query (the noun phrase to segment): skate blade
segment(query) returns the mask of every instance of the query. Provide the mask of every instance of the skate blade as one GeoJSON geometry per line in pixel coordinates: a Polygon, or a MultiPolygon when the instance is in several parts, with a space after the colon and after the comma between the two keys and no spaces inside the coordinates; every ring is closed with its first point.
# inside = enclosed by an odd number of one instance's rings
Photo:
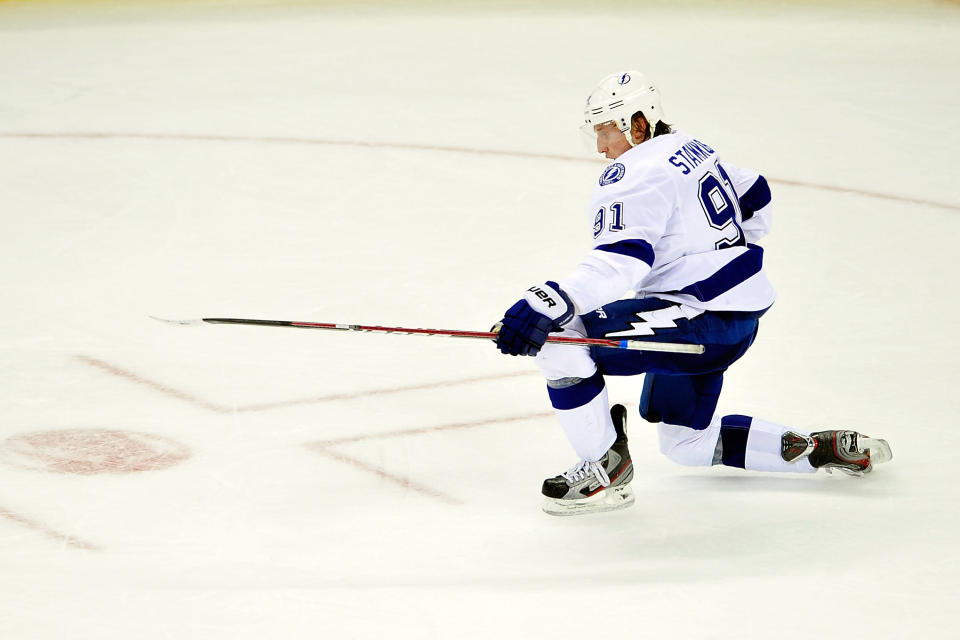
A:
{"type": "Polygon", "coordinates": [[[832,475],[835,470],[845,475],[856,478],[862,478],[872,470],[872,466],[864,470],[855,470],[837,466],[824,466],[823,468],[827,474],[832,475]]]}
{"type": "Polygon", "coordinates": [[[858,447],[862,450],[869,450],[870,459],[872,464],[886,463],[892,460],[892,451],[886,440],[866,437],[861,437],[858,441],[858,447]]]}
{"type": "Polygon", "coordinates": [[[629,507],[635,502],[635,496],[632,488],[628,485],[623,485],[610,489],[606,489],[591,497],[577,500],[569,500],[549,498],[545,498],[542,508],[545,513],[555,516],[563,516],[582,515],[622,509],[629,507]]]}

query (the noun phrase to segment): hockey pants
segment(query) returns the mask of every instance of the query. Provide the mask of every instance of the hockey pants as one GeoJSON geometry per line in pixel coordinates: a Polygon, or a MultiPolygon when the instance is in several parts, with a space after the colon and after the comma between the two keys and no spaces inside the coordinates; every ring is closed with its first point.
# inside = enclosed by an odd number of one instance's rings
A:
{"type": "Polygon", "coordinates": [[[715,415],[725,370],[743,355],[754,341],[763,312],[706,311],[656,298],[621,300],[574,319],[560,335],[704,344],[704,354],[683,354],[546,344],[535,359],[547,380],[548,395],[568,439],[581,459],[599,460],[616,438],[610,417],[604,375],[625,376],[645,374],[639,405],[640,415],[657,426],[661,452],[680,464],[695,466],[718,464],[756,470],[808,472],[813,470],[805,459],[789,464],[780,458],[780,435],[791,428],[743,415],[715,415]]]}

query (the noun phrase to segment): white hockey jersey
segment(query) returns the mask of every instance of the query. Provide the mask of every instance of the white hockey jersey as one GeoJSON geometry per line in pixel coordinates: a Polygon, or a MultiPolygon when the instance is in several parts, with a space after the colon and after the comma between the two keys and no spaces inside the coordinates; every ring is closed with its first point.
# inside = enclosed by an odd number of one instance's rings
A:
{"type": "Polygon", "coordinates": [[[684,303],[699,309],[757,311],[771,306],[776,295],[763,270],[763,249],[753,243],[768,232],[770,224],[770,192],[766,180],[757,173],[736,167],[722,160],[710,146],[679,131],[648,140],[626,152],[605,169],[592,193],[590,214],[593,221],[593,250],[571,274],[558,282],[577,307],[577,314],[584,314],[634,291],[638,297],[654,296],[684,303]]]}

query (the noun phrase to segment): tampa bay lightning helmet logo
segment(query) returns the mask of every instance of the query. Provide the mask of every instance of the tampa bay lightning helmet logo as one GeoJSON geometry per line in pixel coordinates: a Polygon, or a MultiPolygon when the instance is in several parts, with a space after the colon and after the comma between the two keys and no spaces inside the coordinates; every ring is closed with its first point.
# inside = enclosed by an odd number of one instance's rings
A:
{"type": "Polygon", "coordinates": [[[625,173],[625,166],[619,162],[611,165],[605,170],[601,177],[599,182],[600,186],[605,186],[617,182],[622,179],[625,173]]]}
{"type": "Polygon", "coordinates": [[[625,73],[620,77],[619,82],[620,85],[624,85],[630,82],[631,78],[629,74],[625,73]]]}

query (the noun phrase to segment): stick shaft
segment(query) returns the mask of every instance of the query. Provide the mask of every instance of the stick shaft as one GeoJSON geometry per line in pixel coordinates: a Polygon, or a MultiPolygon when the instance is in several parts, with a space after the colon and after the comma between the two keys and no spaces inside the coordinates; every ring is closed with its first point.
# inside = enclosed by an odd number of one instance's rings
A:
{"type": "MultiPolygon", "coordinates": [[[[450,337],[494,340],[498,334],[491,332],[484,332],[438,329],[412,328],[292,321],[231,318],[203,318],[201,321],[212,324],[230,324],[328,330],[405,334],[412,335],[430,335],[450,337]]],[[[547,342],[562,344],[574,344],[623,349],[680,353],[704,353],[703,345],[693,344],[648,341],[636,340],[614,340],[598,338],[582,338],[559,336],[548,336],[547,342]]]]}

